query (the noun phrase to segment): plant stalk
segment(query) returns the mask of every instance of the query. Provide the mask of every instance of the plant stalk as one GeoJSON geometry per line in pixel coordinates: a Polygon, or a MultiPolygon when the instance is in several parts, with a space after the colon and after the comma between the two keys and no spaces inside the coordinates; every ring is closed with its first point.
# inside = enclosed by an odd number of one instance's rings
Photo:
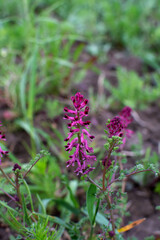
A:
{"type": "Polygon", "coordinates": [[[8,176],[3,170],[0,166],[0,171],[1,171],[3,175],[12,186],[16,189],[16,186],[11,180],[8,176]]]}
{"type": "Polygon", "coordinates": [[[42,158],[42,155],[40,155],[40,156],[32,165],[27,172],[23,175],[23,180],[31,170],[36,163],[42,158]]]}
{"type": "Polygon", "coordinates": [[[91,229],[89,239],[87,240],[92,240],[93,230],[93,225],[91,225],[91,229]]]}
{"type": "Polygon", "coordinates": [[[16,189],[18,198],[21,205],[22,207],[22,200],[20,190],[19,177],[19,172],[16,172],[15,177],[16,189]]]}
{"type": "Polygon", "coordinates": [[[103,189],[103,193],[106,189],[105,184],[105,177],[106,171],[108,164],[109,158],[111,157],[111,153],[112,153],[114,146],[114,142],[110,147],[108,155],[107,160],[104,167],[103,172],[103,177],[102,181],[103,189]]]}
{"type": "MultiPolygon", "coordinates": [[[[115,234],[115,227],[113,213],[112,209],[111,202],[109,195],[110,194],[106,195],[105,194],[108,205],[110,213],[111,221],[112,229],[115,234]]],[[[115,236],[114,237],[113,235],[112,240],[115,240],[115,236]]]]}

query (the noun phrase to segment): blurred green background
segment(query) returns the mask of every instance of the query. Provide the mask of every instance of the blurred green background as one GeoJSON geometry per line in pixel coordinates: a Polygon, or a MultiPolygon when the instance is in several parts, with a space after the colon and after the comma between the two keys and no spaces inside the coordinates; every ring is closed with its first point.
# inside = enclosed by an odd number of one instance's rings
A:
{"type": "MultiPolygon", "coordinates": [[[[103,0],[99,1],[93,0],[20,0],[0,0],[0,86],[1,96],[10,110],[4,114],[6,119],[12,119],[16,120],[16,125],[26,130],[36,142],[40,144],[36,135],[36,130],[32,128],[35,115],[41,111],[45,110],[48,118],[52,119],[59,115],[63,112],[64,103],[71,94],[77,90],[74,84],[82,82],[88,69],[95,72],[100,75],[101,71],[94,62],[101,64],[108,61],[107,54],[112,51],[123,52],[127,55],[139,58],[143,64],[143,76],[139,76],[136,72],[130,72],[120,68],[116,71],[118,83],[116,89],[106,78],[103,87],[110,92],[110,97],[107,105],[113,106],[113,103],[117,102],[124,106],[127,104],[135,109],[147,106],[147,104],[155,100],[159,97],[160,85],[159,65],[160,61],[160,11],[158,0],[103,0]],[[89,57],[87,61],[85,60],[86,53],[89,57]]],[[[90,89],[90,104],[95,107],[93,111],[100,106],[103,107],[106,101],[105,94],[100,97],[90,89]]]]}

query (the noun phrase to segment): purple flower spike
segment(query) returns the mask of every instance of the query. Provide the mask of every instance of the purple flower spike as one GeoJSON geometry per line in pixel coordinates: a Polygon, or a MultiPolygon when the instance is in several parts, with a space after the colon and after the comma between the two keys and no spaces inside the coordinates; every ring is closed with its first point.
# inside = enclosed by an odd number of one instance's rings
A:
{"type": "Polygon", "coordinates": [[[88,144],[87,139],[85,139],[85,135],[90,141],[95,137],[91,135],[90,135],[88,131],[84,128],[88,128],[90,121],[83,121],[83,117],[87,116],[89,111],[89,107],[87,106],[88,100],[83,97],[80,92],[77,93],[71,97],[71,99],[75,108],[75,110],[71,110],[65,107],[64,110],[67,114],[65,114],[64,119],[66,119],[70,121],[70,123],[68,123],[68,127],[70,130],[69,134],[68,132],[68,137],[63,140],[69,143],[65,146],[65,150],[71,152],[75,147],[75,150],[73,154],[68,157],[70,158],[67,162],[67,167],[71,166],[75,166],[77,165],[75,172],[77,175],[81,174],[83,175],[87,174],[95,168],[91,166],[96,160],[96,156],[91,156],[86,153],[91,153],[93,152],[93,148],[89,147],[88,144]],[[71,139],[75,134],[76,136],[75,138],[71,140],[71,139]],[[69,117],[68,113],[73,115],[69,117]],[[80,110],[84,108],[85,107],[84,111],[80,110]]]}
{"type": "Polygon", "coordinates": [[[108,130],[109,128],[109,133],[110,133],[109,137],[115,136],[119,136],[121,137],[123,133],[122,134],[123,126],[123,122],[120,117],[117,116],[112,119],[111,120],[109,124],[107,124],[108,130]]]}

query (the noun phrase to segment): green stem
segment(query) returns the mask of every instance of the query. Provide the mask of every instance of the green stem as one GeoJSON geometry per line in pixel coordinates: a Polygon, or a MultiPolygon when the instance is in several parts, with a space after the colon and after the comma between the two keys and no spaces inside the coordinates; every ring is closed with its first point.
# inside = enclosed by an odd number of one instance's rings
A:
{"type": "Polygon", "coordinates": [[[31,170],[36,163],[41,159],[43,155],[40,155],[40,156],[32,165],[27,172],[23,175],[23,180],[31,170]]]}
{"type": "MultiPolygon", "coordinates": [[[[103,171],[102,186],[102,190],[104,193],[106,189],[105,184],[105,177],[108,164],[108,162],[110,158],[114,147],[116,143],[117,142],[113,142],[110,146],[107,158],[107,160],[104,167],[103,171]]],[[[110,214],[111,223],[113,232],[115,233],[115,229],[114,218],[112,208],[111,200],[109,194],[109,192],[106,194],[105,195],[107,202],[109,208],[110,214]]],[[[112,240],[115,240],[115,236],[114,237],[113,235],[112,240]]],[[[108,184],[108,178],[107,180],[107,186],[108,184]]]]}
{"type": "MultiPolygon", "coordinates": [[[[112,229],[115,234],[115,227],[113,213],[111,203],[111,199],[110,201],[109,195],[105,195],[106,197],[106,198],[108,205],[110,213],[111,221],[112,229]]],[[[114,237],[113,235],[112,240],[115,240],[115,236],[114,237]]]]}
{"type": "Polygon", "coordinates": [[[87,180],[96,186],[101,190],[102,190],[102,187],[101,187],[93,180],[88,176],[87,175],[87,180]]]}
{"type": "Polygon", "coordinates": [[[19,201],[22,207],[22,200],[20,190],[19,177],[19,172],[17,172],[15,176],[16,189],[18,198],[19,198],[19,201]]]}
{"type": "Polygon", "coordinates": [[[0,171],[1,171],[3,175],[10,184],[16,189],[16,186],[7,175],[0,166],[0,171]]]}
{"type": "MultiPolygon", "coordinates": [[[[136,171],[133,172],[125,176],[124,180],[126,181],[130,176],[143,172],[152,171],[154,174],[155,172],[151,169],[144,169],[146,170],[141,170],[136,172],[136,171]]],[[[113,183],[117,182],[122,181],[122,180],[118,178],[116,179],[115,179],[108,184],[107,188],[113,184],[113,183]]]]}
{"type": "Polygon", "coordinates": [[[6,192],[1,188],[0,187],[0,191],[1,191],[13,201],[15,201],[15,198],[14,198],[9,194],[6,192]]]}
{"type": "Polygon", "coordinates": [[[93,225],[91,225],[91,229],[89,239],[87,240],[92,240],[93,230],[93,225]]]}
{"type": "Polygon", "coordinates": [[[114,142],[110,147],[108,154],[107,160],[104,167],[103,172],[102,184],[103,186],[103,193],[106,189],[105,184],[105,177],[106,171],[108,164],[109,159],[111,156],[111,154],[115,145],[114,142]]]}

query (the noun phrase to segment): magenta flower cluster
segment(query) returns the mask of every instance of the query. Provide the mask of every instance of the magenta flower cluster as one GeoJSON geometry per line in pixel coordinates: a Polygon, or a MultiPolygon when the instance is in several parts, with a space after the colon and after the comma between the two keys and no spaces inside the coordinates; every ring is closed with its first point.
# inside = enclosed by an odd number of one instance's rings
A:
{"type": "Polygon", "coordinates": [[[120,117],[122,121],[123,127],[123,135],[124,135],[123,139],[123,143],[120,147],[121,150],[124,146],[126,142],[126,138],[130,138],[133,133],[133,131],[129,129],[128,130],[128,126],[133,120],[133,118],[131,112],[132,114],[132,109],[130,107],[126,106],[126,108],[125,106],[119,114],[120,117]]]}
{"type": "Polygon", "coordinates": [[[131,116],[132,109],[128,106],[127,106],[123,108],[119,114],[119,115],[121,118],[122,119],[124,128],[128,128],[126,127],[133,121],[132,114],[131,116]]]}
{"type": "MultiPolygon", "coordinates": [[[[6,151],[2,150],[1,145],[0,147],[0,163],[1,165],[1,160],[4,155],[8,154],[8,151],[6,151]]],[[[0,141],[6,141],[5,134],[3,134],[0,130],[0,141]]],[[[0,128],[2,125],[0,121],[0,123],[0,128]]]]}
{"type": "Polygon", "coordinates": [[[111,120],[109,124],[107,124],[107,125],[109,132],[109,137],[116,136],[122,137],[123,135],[122,130],[124,126],[123,127],[123,122],[121,118],[118,116],[116,116],[112,119],[111,120]]]}
{"type": "MultiPolygon", "coordinates": [[[[112,119],[111,119],[110,123],[107,124],[107,127],[109,131],[109,138],[111,138],[114,136],[123,137],[122,142],[123,140],[123,144],[119,146],[119,150],[120,152],[123,148],[126,142],[126,138],[128,137],[129,139],[133,133],[133,131],[129,129],[127,129],[128,125],[133,121],[132,115],[131,114],[132,110],[130,107],[126,106],[121,111],[118,116],[116,116],[112,119]]],[[[108,159],[108,155],[102,162],[102,163],[104,167],[107,161],[107,169],[111,166],[112,162],[111,159],[108,159]]]]}
{"type": "Polygon", "coordinates": [[[132,114],[131,116],[132,109],[129,107],[127,106],[122,109],[122,111],[118,114],[120,115],[116,116],[112,119],[111,120],[109,124],[107,124],[107,127],[109,131],[109,137],[116,136],[122,137],[122,136],[126,137],[124,136],[130,137],[133,132],[131,130],[127,129],[128,125],[133,121],[132,114]]]}
{"type": "Polygon", "coordinates": [[[88,100],[83,97],[80,92],[77,93],[71,97],[75,110],[71,110],[66,107],[65,106],[64,111],[72,115],[72,117],[65,113],[64,119],[70,120],[69,121],[68,126],[69,130],[68,137],[63,140],[69,143],[65,146],[65,151],[71,152],[74,147],[75,149],[74,153],[69,156],[70,159],[67,162],[67,167],[76,165],[76,169],[75,172],[78,176],[80,174],[84,175],[87,174],[95,168],[91,166],[93,165],[94,161],[96,161],[96,156],[92,155],[89,154],[93,152],[93,148],[89,147],[87,139],[91,141],[95,138],[93,135],[90,135],[87,129],[90,123],[90,121],[85,121],[84,122],[83,117],[87,116],[89,111],[89,107],[85,105],[89,104],[88,103],[88,100]],[[83,107],[85,109],[82,111],[83,107]]]}

